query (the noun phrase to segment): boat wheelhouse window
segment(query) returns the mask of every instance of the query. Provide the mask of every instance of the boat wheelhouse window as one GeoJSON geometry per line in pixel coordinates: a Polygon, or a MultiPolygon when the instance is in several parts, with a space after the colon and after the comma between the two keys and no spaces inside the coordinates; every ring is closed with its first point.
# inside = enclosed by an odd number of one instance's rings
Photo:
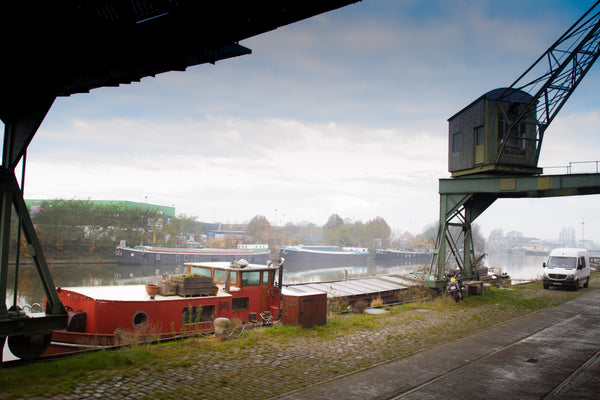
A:
{"type": "Polygon", "coordinates": [[[206,306],[197,306],[195,307],[189,306],[183,309],[182,316],[183,324],[187,325],[199,323],[204,322],[211,322],[214,318],[214,305],[208,305],[206,306]]]}
{"type": "Polygon", "coordinates": [[[249,309],[249,299],[248,297],[245,297],[241,298],[233,298],[232,301],[232,311],[244,311],[249,309]]]}
{"type": "Polygon", "coordinates": [[[262,284],[264,285],[268,285],[269,283],[269,271],[263,271],[262,274],[262,284]]]}
{"type": "MultiPolygon", "coordinates": [[[[228,271],[224,270],[215,269],[214,272],[214,282],[217,284],[225,284],[225,283],[227,272],[228,271]]],[[[235,271],[230,271],[230,285],[236,285],[237,283],[237,272],[235,271]]]]}
{"type": "Polygon", "coordinates": [[[260,284],[260,271],[245,271],[247,272],[242,272],[242,286],[255,286],[260,284]]]}
{"type": "Polygon", "coordinates": [[[189,271],[191,275],[203,276],[207,277],[212,276],[212,270],[209,268],[205,267],[201,267],[191,266],[190,271],[189,271]]]}

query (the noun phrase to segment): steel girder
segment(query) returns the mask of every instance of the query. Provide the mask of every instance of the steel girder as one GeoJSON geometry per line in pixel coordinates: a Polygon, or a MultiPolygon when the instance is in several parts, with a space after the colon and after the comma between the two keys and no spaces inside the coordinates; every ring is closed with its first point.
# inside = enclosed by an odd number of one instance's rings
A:
{"type": "MultiPolygon", "coordinates": [[[[0,344],[3,344],[7,336],[29,335],[49,332],[56,329],[64,329],[67,324],[67,314],[59,299],[40,244],[23,198],[22,192],[15,175],[15,169],[25,153],[26,149],[53,102],[54,98],[50,97],[21,108],[17,107],[4,117],[5,127],[2,164],[0,168],[0,344]],[[45,314],[27,315],[15,307],[6,308],[6,297],[8,286],[9,253],[13,208],[19,221],[22,233],[32,257],[44,291],[46,300],[45,314]]],[[[15,263],[15,269],[18,269],[18,257],[15,263]]],[[[18,279],[18,271],[15,271],[15,279],[18,279]]],[[[18,292],[18,284],[13,289],[18,292]]]]}

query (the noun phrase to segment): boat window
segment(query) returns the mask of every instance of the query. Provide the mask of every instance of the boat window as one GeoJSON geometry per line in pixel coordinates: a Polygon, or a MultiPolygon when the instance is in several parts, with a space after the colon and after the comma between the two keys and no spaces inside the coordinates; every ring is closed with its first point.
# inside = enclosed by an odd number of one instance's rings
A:
{"type": "Polygon", "coordinates": [[[141,311],[134,313],[134,315],[132,321],[134,327],[140,329],[138,328],[142,328],[147,325],[148,320],[148,316],[145,312],[141,311]]]}
{"type": "Polygon", "coordinates": [[[201,276],[209,277],[212,276],[212,272],[210,268],[205,267],[201,267],[191,266],[189,272],[190,275],[194,275],[201,276]]]}
{"type": "Polygon", "coordinates": [[[242,298],[233,298],[232,301],[232,311],[243,311],[248,310],[249,306],[249,299],[248,297],[244,297],[242,298]]]}
{"type": "Polygon", "coordinates": [[[159,261],[160,259],[160,254],[156,254],[156,260],[159,261]]]}
{"type": "Polygon", "coordinates": [[[268,285],[269,283],[269,271],[263,271],[262,274],[262,284],[264,285],[268,285]]]}
{"type": "Polygon", "coordinates": [[[198,261],[198,255],[194,255],[194,261],[198,261]]]}
{"type": "Polygon", "coordinates": [[[247,272],[242,272],[242,286],[252,286],[259,285],[260,283],[260,271],[249,271],[247,272]]]}
{"type": "Polygon", "coordinates": [[[176,255],[176,261],[180,261],[180,255],[176,255]]]}
{"type": "Polygon", "coordinates": [[[182,314],[182,320],[185,325],[201,323],[202,322],[212,322],[214,315],[214,305],[200,306],[192,307],[191,305],[183,309],[182,314]]]}
{"type": "Polygon", "coordinates": [[[188,256],[186,255],[184,255],[184,261],[188,261],[188,256]]]}
{"type": "MultiPolygon", "coordinates": [[[[214,272],[214,282],[217,284],[225,284],[226,277],[227,271],[225,270],[221,270],[215,269],[214,272]]],[[[232,285],[236,285],[237,283],[237,272],[235,271],[230,271],[230,284],[232,285]]]]}

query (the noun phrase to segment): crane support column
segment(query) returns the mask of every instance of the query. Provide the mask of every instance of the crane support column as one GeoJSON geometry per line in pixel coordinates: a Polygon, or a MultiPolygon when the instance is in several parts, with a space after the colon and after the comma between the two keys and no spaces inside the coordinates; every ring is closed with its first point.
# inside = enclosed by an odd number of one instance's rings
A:
{"type": "Polygon", "coordinates": [[[445,276],[449,259],[453,259],[453,266],[461,271],[462,278],[466,280],[478,279],[478,275],[475,269],[475,252],[472,234],[472,222],[498,198],[490,194],[468,193],[445,193],[440,190],[440,217],[434,252],[425,286],[439,292],[445,287],[446,281],[445,276]]]}

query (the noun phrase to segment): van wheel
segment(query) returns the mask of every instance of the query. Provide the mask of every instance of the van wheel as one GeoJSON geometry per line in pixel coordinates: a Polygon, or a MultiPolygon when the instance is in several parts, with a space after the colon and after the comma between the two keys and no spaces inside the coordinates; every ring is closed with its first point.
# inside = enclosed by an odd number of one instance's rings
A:
{"type": "Polygon", "coordinates": [[[575,284],[573,288],[574,291],[578,291],[579,285],[579,281],[577,280],[576,279],[575,284]]]}
{"type": "Polygon", "coordinates": [[[549,285],[547,284],[543,284],[543,288],[545,289],[549,289],[549,285]]]}
{"type": "Polygon", "coordinates": [[[583,286],[584,288],[588,288],[589,287],[589,283],[590,277],[588,277],[584,285],[583,286]]]}

